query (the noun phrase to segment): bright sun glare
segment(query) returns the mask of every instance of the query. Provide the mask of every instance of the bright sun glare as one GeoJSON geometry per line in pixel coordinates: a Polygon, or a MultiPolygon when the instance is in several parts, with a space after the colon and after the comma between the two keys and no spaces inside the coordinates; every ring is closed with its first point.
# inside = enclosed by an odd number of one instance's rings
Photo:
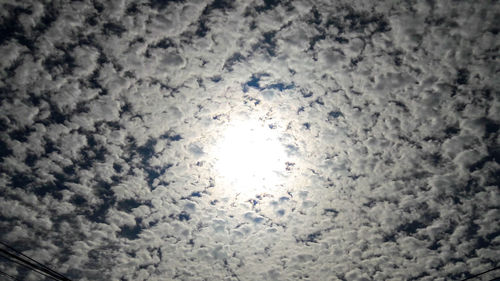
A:
{"type": "Polygon", "coordinates": [[[285,154],[282,146],[279,140],[277,132],[254,121],[242,121],[231,124],[224,133],[223,138],[219,143],[216,154],[217,156],[216,168],[220,177],[228,188],[232,189],[231,192],[252,196],[259,193],[264,193],[273,192],[281,182],[282,176],[285,169],[285,154]]]}

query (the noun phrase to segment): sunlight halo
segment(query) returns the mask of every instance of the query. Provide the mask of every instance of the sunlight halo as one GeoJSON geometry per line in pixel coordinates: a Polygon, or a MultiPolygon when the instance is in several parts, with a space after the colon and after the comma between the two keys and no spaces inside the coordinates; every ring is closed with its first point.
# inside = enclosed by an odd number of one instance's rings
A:
{"type": "Polygon", "coordinates": [[[272,129],[256,121],[239,121],[231,124],[227,127],[223,135],[216,148],[216,170],[219,177],[227,188],[231,189],[232,193],[247,195],[251,196],[261,193],[272,193],[278,186],[281,182],[285,168],[285,155],[283,147],[279,140],[277,129],[272,129]]]}

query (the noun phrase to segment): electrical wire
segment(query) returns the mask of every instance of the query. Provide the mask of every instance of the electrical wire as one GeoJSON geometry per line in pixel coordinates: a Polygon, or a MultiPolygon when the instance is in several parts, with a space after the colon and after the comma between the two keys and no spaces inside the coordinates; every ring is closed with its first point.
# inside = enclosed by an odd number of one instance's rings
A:
{"type": "Polygon", "coordinates": [[[40,268],[46,272],[55,276],[56,276],[62,280],[66,281],[70,281],[70,279],[46,266],[43,264],[27,256],[13,248],[5,243],[1,241],[0,240],[0,244],[4,245],[4,246],[13,251],[19,255],[24,257],[28,259],[38,265],[37,267],[40,268]]]}
{"type": "Polygon", "coordinates": [[[0,256],[9,261],[10,262],[14,263],[24,268],[35,272],[39,274],[52,279],[56,280],[58,279],[54,279],[52,276],[45,273],[35,268],[33,268],[26,264],[16,260],[11,259],[7,256],[0,252],[0,256]]]}
{"type": "Polygon", "coordinates": [[[0,275],[5,276],[10,279],[13,280],[17,281],[21,281],[22,280],[18,279],[17,278],[2,271],[0,271],[0,275]]]}
{"type": "Polygon", "coordinates": [[[51,278],[55,280],[62,281],[71,281],[70,279],[39,262],[27,256],[13,248],[0,240],[0,244],[16,254],[11,253],[4,249],[0,249],[0,253],[6,258],[8,258],[4,255],[10,256],[9,260],[24,267],[51,278]]]}
{"type": "MultiPolygon", "coordinates": [[[[465,279],[464,279],[460,281],[464,281],[472,279],[480,276],[487,273],[495,270],[500,269],[500,266],[496,266],[496,267],[480,273],[469,277],[465,279]]],[[[496,278],[492,279],[492,280],[496,280],[494,279],[496,278]]]]}
{"type": "Polygon", "coordinates": [[[54,278],[51,274],[46,272],[42,269],[15,256],[10,253],[9,253],[2,249],[0,249],[0,256],[1,256],[11,262],[21,266],[22,267],[40,274],[55,280],[59,280],[54,278]]]}

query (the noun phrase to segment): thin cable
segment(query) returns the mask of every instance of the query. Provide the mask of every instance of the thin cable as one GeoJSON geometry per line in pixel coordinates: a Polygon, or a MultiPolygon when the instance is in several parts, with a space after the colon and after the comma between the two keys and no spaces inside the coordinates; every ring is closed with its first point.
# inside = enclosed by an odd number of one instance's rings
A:
{"type": "Polygon", "coordinates": [[[22,281],[19,279],[17,279],[17,278],[2,271],[0,271],[0,275],[6,276],[8,278],[12,280],[18,281],[22,281]]]}
{"type": "MultiPolygon", "coordinates": [[[[59,278],[63,280],[70,280],[61,274],[53,270],[47,266],[25,255],[19,251],[18,251],[4,242],[0,241],[0,244],[4,245],[4,246],[18,254],[30,260],[36,264],[35,267],[39,268],[39,269],[44,271],[48,273],[49,274],[54,275],[58,278],[59,278]]],[[[24,261],[28,263],[30,262],[24,261]]]]}
{"type": "Polygon", "coordinates": [[[33,264],[28,261],[26,261],[8,252],[3,249],[0,249],[0,256],[1,256],[9,261],[17,264],[27,269],[34,271],[47,277],[49,277],[56,280],[51,274],[33,264]]]}
{"type": "Polygon", "coordinates": [[[52,276],[52,279],[54,279],[52,273],[42,266],[36,264],[31,262],[28,260],[24,259],[24,257],[20,256],[18,256],[4,249],[0,249],[0,255],[3,255],[2,256],[10,261],[22,266],[31,270],[33,270],[39,273],[43,272],[44,275],[52,276]]]}
{"type": "Polygon", "coordinates": [[[63,275],[53,270],[47,266],[29,257],[18,251],[4,242],[0,241],[0,245],[1,244],[9,249],[22,256],[30,260],[39,266],[35,266],[37,267],[51,275],[56,277],[64,281],[71,281],[70,279],[63,275]]]}
{"type": "MultiPolygon", "coordinates": [[[[488,270],[472,276],[462,280],[461,281],[469,280],[480,276],[487,273],[495,270],[500,269],[500,266],[498,266],[494,268],[488,270]]],[[[494,277],[493,281],[495,279],[494,277]]]]}
{"type": "Polygon", "coordinates": [[[38,267],[24,260],[18,258],[17,259],[15,255],[13,260],[12,258],[12,254],[11,254],[7,252],[9,255],[6,256],[3,252],[1,248],[0,250],[0,256],[7,260],[20,266],[25,269],[27,269],[44,276],[51,279],[52,280],[60,281],[62,280],[58,277],[53,275],[43,269],[41,269],[38,267]]]}
{"type": "Polygon", "coordinates": [[[54,280],[59,280],[57,279],[56,279],[52,276],[48,274],[30,266],[22,262],[15,260],[11,259],[3,254],[1,253],[0,252],[0,256],[7,260],[20,266],[26,269],[28,269],[37,273],[44,276],[54,280]]]}

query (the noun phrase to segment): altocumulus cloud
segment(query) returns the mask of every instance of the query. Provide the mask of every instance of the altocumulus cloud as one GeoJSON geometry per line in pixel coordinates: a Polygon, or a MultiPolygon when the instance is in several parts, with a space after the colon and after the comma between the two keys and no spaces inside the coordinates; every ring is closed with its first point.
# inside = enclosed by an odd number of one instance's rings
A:
{"type": "MultiPolygon", "coordinates": [[[[0,35],[0,231],[1,239],[76,280],[451,280],[465,278],[498,265],[500,258],[499,165],[500,87],[498,58],[500,5],[495,1],[427,1],[411,2],[377,1],[150,1],[1,1],[0,35]],[[253,120],[277,135],[285,155],[278,177],[283,180],[278,189],[248,195],[222,189],[212,151],[234,120],[253,120]]],[[[0,270],[27,280],[40,280],[38,276],[26,273],[2,260],[0,270]]]]}

